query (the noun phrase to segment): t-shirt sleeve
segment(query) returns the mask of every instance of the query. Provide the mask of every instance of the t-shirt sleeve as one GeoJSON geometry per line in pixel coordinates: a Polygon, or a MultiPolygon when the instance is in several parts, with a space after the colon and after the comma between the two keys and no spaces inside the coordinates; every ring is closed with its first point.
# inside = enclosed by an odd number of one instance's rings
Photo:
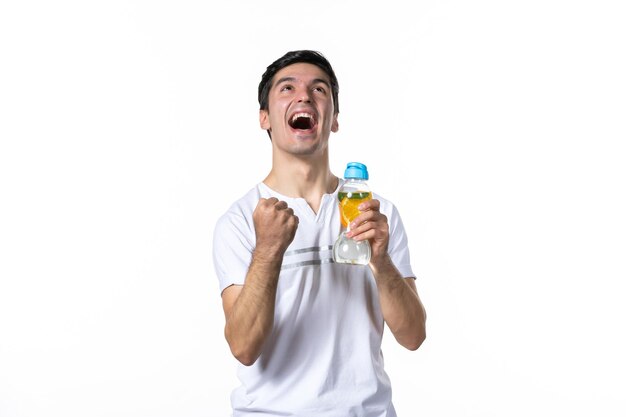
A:
{"type": "Polygon", "coordinates": [[[219,281],[220,293],[226,288],[231,285],[243,285],[250,264],[255,242],[254,229],[250,227],[244,216],[233,212],[229,212],[218,219],[214,229],[213,240],[213,262],[216,274],[219,281]]]}
{"type": "Polygon", "coordinates": [[[411,266],[408,242],[408,238],[401,218],[397,208],[393,205],[391,205],[391,210],[388,216],[389,228],[390,233],[389,246],[388,250],[392,261],[403,277],[407,278],[411,277],[416,278],[411,266]]]}

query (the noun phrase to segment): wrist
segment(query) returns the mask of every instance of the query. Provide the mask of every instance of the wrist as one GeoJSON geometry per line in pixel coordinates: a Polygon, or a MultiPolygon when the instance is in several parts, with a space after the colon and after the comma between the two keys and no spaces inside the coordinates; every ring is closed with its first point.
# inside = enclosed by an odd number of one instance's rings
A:
{"type": "Polygon", "coordinates": [[[257,246],[254,250],[252,254],[252,258],[253,262],[265,265],[271,267],[281,266],[283,257],[285,251],[284,249],[264,246],[257,246]]]}
{"type": "Polygon", "coordinates": [[[394,265],[392,260],[388,253],[371,258],[369,264],[370,268],[376,278],[381,275],[388,275],[389,273],[396,272],[397,270],[394,265]]]}

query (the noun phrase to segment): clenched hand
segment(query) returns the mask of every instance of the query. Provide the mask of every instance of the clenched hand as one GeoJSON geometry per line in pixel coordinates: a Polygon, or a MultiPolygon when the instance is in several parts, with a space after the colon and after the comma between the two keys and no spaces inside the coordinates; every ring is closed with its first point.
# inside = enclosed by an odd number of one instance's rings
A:
{"type": "Polygon", "coordinates": [[[282,256],[295,236],[299,220],[287,203],[276,198],[272,197],[267,199],[263,198],[260,199],[253,213],[253,218],[256,235],[256,243],[255,256],[264,255],[273,257],[277,255],[282,256]]]}

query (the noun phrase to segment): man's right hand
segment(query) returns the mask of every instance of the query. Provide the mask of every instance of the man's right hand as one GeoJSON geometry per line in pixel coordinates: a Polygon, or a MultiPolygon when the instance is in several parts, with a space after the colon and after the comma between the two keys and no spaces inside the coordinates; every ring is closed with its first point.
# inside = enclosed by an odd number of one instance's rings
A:
{"type": "Polygon", "coordinates": [[[267,199],[263,198],[260,199],[253,213],[253,218],[256,235],[256,243],[255,256],[266,254],[269,256],[283,255],[289,245],[293,241],[297,229],[299,220],[287,203],[276,198],[272,197],[267,199]]]}
{"type": "Polygon", "coordinates": [[[272,333],[278,279],[284,253],[294,238],[298,225],[298,219],[287,203],[276,198],[261,198],[252,214],[256,235],[256,247],[253,254],[253,258],[243,286],[233,285],[225,289],[222,294],[223,306],[226,318],[225,335],[233,355],[243,364],[247,366],[252,365],[259,356],[266,338],[272,333]]]}

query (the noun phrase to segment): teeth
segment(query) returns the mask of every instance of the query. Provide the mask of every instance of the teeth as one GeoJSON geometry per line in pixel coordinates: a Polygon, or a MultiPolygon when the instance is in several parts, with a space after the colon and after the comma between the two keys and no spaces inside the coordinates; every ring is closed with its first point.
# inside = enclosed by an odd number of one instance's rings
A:
{"type": "Polygon", "coordinates": [[[313,119],[313,117],[311,114],[302,112],[303,113],[297,113],[293,115],[291,121],[294,122],[299,118],[306,118],[313,119]]]}

